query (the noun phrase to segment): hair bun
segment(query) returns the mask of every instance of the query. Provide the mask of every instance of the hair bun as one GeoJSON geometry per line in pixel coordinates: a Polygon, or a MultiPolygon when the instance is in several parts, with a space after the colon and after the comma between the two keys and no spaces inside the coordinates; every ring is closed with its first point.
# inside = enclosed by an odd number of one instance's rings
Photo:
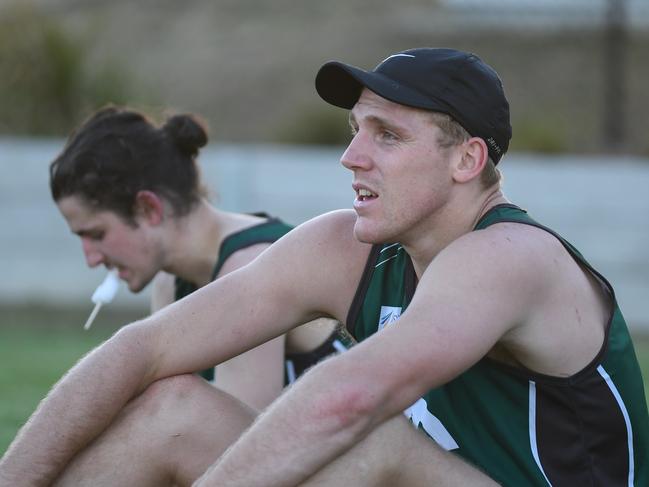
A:
{"type": "Polygon", "coordinates": [[[200,148],[206,145],[208,138],[204,122],[200,121],[196,116],[187,114],[179,114],[171,117],[166,121],[162,129],[170,135],[175,143],[182,152],[193,156],[197,155],[200,148]]]}

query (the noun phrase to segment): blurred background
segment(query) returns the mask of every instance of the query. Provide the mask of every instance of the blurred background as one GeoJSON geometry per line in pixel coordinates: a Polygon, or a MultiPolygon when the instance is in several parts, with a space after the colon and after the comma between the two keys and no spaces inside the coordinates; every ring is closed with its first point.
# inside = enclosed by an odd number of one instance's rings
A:
{"type": "Polygon", "coordinates": [[[295,224],[334,208],[350,207],[353,198],[350,175],[337,163],[348,137],[347,112],[326,105],[315,93],[313,79],[320,64],[333,58],[370,69],[392,52],[418,46],[447,46],[475,52],[499,71],[510,100],[514,133],[510,151],[502,163],[507,196],[574,243],[613,284],[633,333],[645,374],[649,373],[649,217],[649,92],[649,4],[648,0],[331,0],[327,2],[280,0],[139,0],[0,0],[0,369],[0,454],[49,386],[83,354],[125,323],[148,313],[148,290],[135,297],[122,288],[115,301],[102,310],[91,332],[80,329],[92,306],[89,298],[105,271],[86,269],[78,239],[71,235],[48,195],[48,165],[62,148],[67,134],[95,109],[108,103],[127,104],[161,119],[166,113],[193,112],[201,114],[210,125],[211,141],[200,157],[205,179],[218,206],[235,211],[267,210],[295,224]]]}

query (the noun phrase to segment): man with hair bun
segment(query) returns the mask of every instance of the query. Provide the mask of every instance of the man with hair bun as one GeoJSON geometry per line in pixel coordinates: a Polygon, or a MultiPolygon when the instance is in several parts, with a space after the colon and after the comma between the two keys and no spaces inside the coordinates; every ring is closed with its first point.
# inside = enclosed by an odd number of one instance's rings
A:
{"type": "Polygon", "coordinates": [[[0,466],[0,478],[41,486],[59,476],[58,485],[129,485],[262,486],[355,486],[596,485],[645,486],[649,484],[649,421],[643,383],[631,340],[610,283],[568,242],[505,198],[497,166],[508,149],[511,133],[508,103],[498,74],[476,55],[452,49],[418,48],[395,53],[369,71],[335,61],[323,64],[316,77],[316,90],[326,102],[349,110],[353,137],[340,162],[353,173],[354,209],[329,213],[298,226],[243,269],[216,281],[160,312],[127,327],[77,365],[52,391],[13,443],[0,466]],[[207,390],[188,372],[212,362],[221,362],[317,316],[335,317],[360,342],[347,351],[318,363],[257,417],[214,388],[207,390]],[[105,377],[100,390],[90,379],[97,371],[105,377]],[[216,420],[209,424],[197,422],[208,410],[216,420]],[[187,414],[179,421],[174,413],[184,405],[187,414]]]}
{"type": "MultiPolygon", "coordinates": [[[[261,213],[250,215],[223,211],[209,204],[207,191],[201,181],[197,158],[201,147],[207,145],[208,135],[203,122],[193,114],[179,114],[169,117],[160,128],[141,113],[124,107],[110,106],[99,110],[73,132],[63,151],[50,166],[50,185],[53,198],[73,233],[79,236],[88,266],[114,269],[132,292],[137,293],[154,281],[151,308],[154,312],[251,261],[267,247],[291,229],[286,223],[261,213]]],[[[308,367],[327,355],[336,351],[332,344],[341,338],[335,333],[336,323],[332,320],[318,320],[293,331],[287,338],[280,337],[219,365],[216,378],[213,367],[201,371],[203,377],[256,409],[263,409],[280,394],[286,376],[282,360],[286,351],[287,360],[308,367]]]]}

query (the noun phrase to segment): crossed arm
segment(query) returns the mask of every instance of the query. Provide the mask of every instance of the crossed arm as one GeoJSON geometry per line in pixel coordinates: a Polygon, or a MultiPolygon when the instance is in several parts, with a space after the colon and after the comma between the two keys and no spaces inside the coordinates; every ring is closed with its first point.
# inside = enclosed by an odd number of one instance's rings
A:
{"type": "Polygon", "coordinates": [[[322,315],[338,316],[346,306],[342,295],[351,293],[352,280],[359,278],[367,248],[357,243],[355,250],[336,248],[337,243],[345,248],[353,239],[349,225],[353,215],[346,213],[325,216],[305,224],[273,245],[251,264],[223,277],[141,321],[124,327],[105,343],[86,356],[55,385],[20,432],[0,462],[0,486],[49,485],[72,458],[107,427],[123,407],[155,380],[203,369],[228,359],[284,333],[294,326],[322,315]],[[329,280],[319,269],[295,262],[320,262],[320,258],[328,261],[329,280]],[[327,245],[322,242],[328,232],[338,233],[347,229],[348,237],[335,239],[327,245]],[[357,268],[337,256],[355,255],[359,256],[357,268]],[[339,278],[350,274],[349,291],[339,278]],[[340,297],[333,296],[335,288],[341,290],[340,297]]]}
{"type": "MultiPolygon", "coordinates": [[[[284,381],[283,371],[284,347],[285,337],[281,336],[271,340],[250,350],[230,359],[224,363],[220,363],[213,382],[215,386],[239,399],[258,410],[264,409],[281,393],[284,381]]],[[[175,276],[160,271],[154,280],[151,303],[152,314],[175,301],[175,276]]],[[[248,264],[263,252],[270,244],[265,242],[238,251],[228,258],[222,268],[218,279],[248,264]]]]}
{"type": "MultiPolygon", "coordinates": [[[[126,403],[156,379],[206,368],[287,331],[293,325],[323,314],[344,319],[369,249],[352,241],[353,216],[337,214],[306,224],[275,244],[250,265],[203,288],[145,320],[126,327],[104,345],[87,356],[57,384],[15,440],[0,464],[0,485],[45,485],[54,479],[72,457],[104,429],[126,403]]],[[[485,252],[484,245],[468,240],[468,248],[454,245],[441,253],[424,273],[412,302],[397,324],[387,328],[342,355],[318,365],[269,408],[243,437],[199,480],[199,485],[298,485],[362,439],[378,425],[404,410],[427,390],[449,380],[481,358],[517,324],[526,322],[526,313],[539,289],[518,284],[526,279],[516,270],[524,266],[511,265],[511,252],[504,263],[500,252],[485,252]]]]}
{"type": "Polygon", "coordinates": [[[384,329],[343,354],[320,364],[310,371],[263,413],[252,426],[206,473],[195,485],[202,487],[224,485],[231,487],[255,485],[298,486],[360,441],[379,425],[400,413],[428,390],[447,382],[487,354],[497,341],[518,323],[524,323],[537,289],[535,284],[512,287],[513,282],[525,278],[526,270],[510,272],[501,252],[473,253],[479,242],[471,241],[442,253],[424,273],[412,302],[396,324],[384,329]],[[485,274],[494,278],[485,287],[485,274]]]}

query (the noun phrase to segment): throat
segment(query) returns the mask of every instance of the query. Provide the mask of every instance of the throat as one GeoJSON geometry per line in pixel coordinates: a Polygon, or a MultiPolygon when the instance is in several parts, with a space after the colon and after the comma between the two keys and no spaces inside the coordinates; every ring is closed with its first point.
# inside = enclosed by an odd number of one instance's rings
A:
{"type": "Polygon", "coordinates": [[[473,221],[471,226],[471,230],[473,230],[482,217],[494,206],[500,204],[509,202],[505,197],[500,188],[496,188],[492,193],[490,193],[487,197],[479,209],[473,221]]]}

